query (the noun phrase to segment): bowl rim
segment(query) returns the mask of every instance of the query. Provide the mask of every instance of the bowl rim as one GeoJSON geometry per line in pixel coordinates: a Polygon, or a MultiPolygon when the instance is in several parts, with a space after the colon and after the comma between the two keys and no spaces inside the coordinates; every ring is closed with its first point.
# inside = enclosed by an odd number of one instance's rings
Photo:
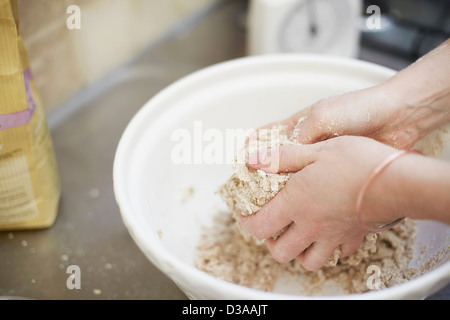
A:
{"type": "MultiPolygon", "coordinates": [[[[223,287],[225,294],[231,296],[243,296],[247,299],[276,300],[309,299],[313,300],[344,299],[398,299],[414,291],[422,293],[430,288],[441,288],[450,281],[450,261],[447,262],[416,278],[390,288],[362,293],[353,294],[314,296],[286,294],[263,291],[246,287],[222,280],[198,269],[184,261],[179,259],[164,247],[160,241],[149,241],[146,237],[146,230],[139,222],[132,210],[132,206],[127,196],[126,178],[124,174],[126,170],[127,159],[131,156],[132,142],[142,126],[147,114],[151,112],[163,101],[184,87],[207,77],[211,77],[225,71],[273,63],[323,63],[336,65],[346,68],[360,68],[367,72],[377,73],[389,77],[395,74],[395,70],[369,62],[351,58],[313,54],[305,54],[292,53],[288,54],[277,54],[243,57],[218,63],[196,71],[183,77],[169,85],[147,101],[140,110],[136,113],[128,124],[121,137],[116,151],[113,166],[113,184],[114,194],[124,223],[135,243],[146,256],[157,268],[168,276],[184,291],[182,281],[187,278],[207,288],[215,288],[223,287]],[[169,272],[163,268],[164,263],[171,266],[175,272],[169,272]]],[[[419,296],[423,298],[427,296],[419,296]]]]}

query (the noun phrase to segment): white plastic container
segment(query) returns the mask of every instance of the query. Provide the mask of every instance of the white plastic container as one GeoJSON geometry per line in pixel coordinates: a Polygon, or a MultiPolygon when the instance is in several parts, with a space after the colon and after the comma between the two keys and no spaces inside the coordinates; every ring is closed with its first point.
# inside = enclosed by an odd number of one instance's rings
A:
{"type": "Polygon", "coordinates": [[[276,53],[299,52],[328,54],[349,57],[357,57],[359,50],[359,21],[361,9],[361,0],[251,0],[250,5],[248,23],[249,36],[248,41],[248,54],[252,55],[276,53]]]}

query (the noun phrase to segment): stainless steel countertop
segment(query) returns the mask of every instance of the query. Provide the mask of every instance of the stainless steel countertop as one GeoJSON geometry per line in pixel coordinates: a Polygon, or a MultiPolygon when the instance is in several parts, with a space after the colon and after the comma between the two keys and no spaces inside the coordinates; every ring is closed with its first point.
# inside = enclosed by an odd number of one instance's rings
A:
{"type": "MultiPolygon", "coordinates": [[[[54,142],[62,183],[62,196],[59,213],[56,222],[51,228],[35,231],[0,232],[0,296],[21,297],[36,299],[188,299],[174,283],[151,264],[134,243],[123,223],[113,194],[112,169],[116,148],[122,133],[134,114],[156,93],[174,81],[194,71],[209,65],[245,55],[245,30],[243,22],[246,10],[246,1],[230,0],[214,6],[179,26],[162,40],[125,65],[119,68],[95,84],[76,95],[50,115],[48,119],[54,142]],[[68,265],[78,265],[81,271],[81,289],[68,290],[66,283],[68,276],[67,269],[68,265]]],[[[363,50],[360,58],[384,64],[397,69],[404,67],[408,62],[368,50],[363,50]]],[[[450,290],[449,286],[430,298],[448,299],[450,290]]]]}

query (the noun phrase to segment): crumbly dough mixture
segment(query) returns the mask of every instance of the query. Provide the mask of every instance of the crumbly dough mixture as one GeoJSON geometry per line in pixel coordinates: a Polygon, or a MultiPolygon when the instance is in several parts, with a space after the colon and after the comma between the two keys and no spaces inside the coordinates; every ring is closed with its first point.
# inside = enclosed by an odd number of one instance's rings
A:
{"type": "Polygon", "coordinates": [[[250,139],[246,147],[237,155],[234,165],[234,172],[230,179],[219,189],[218,193],[233,213],[247,215],[253,214],[260,210],[265,204],[277,194],[293,174],[291,173],[268,174],[261,170],[254,171],[247,166],[249,154],[253,152],[277,147],[283,145],[296,145],[289,138],[288,133],[284,127],[280,126],[271,130],[263,130],[259,132],[257,139],[250,139]]]}
{"type": "Polygon", "coordinates": [[[304,277],[302,293],[312,294],[320,293],[321,287],[327,280],[332,280],[348,293],[360,293],[368,291],[367,279],[371,274],[367,272],[369,266],[374,265],[380,268],[381,289],[399,284],[419,275],[420,271],[407,266],[413,255],[415,236],[415,222],[409,219],[389,230],[377,234],[371,233],[367,234],[360,248],[351,257],[341,258],[338,248],[325,266],[317,272],[310,272],[304,269],[296,259],[282,266],[273,259],[264,242],[260,241],[241,230],[236,218],[238,214],[254,214],[278,193],[292,175],[291,173],[268,174],[261,170],[255,171],[247,167],[249,153],[282,145],[293,144],[285,128],[277,126],[276,130],[264,130],[258,134],[258,139],[251,139],[246,148],[237,156],[234,166],[234,173],[226,183],[219,188],[218,193],[224,201],[231,212],[223,212],[218,215],[214,227],[204,232],[197,251],[196,267],[221,279],[245,286],[267,291],[272,291],[279,276],[287,274],[304,277]]]}
{"type": "Polygon", "coordinates": [[[367,272],[369,266],[374,265],[380,268],[380,289],[393,286],[407,281],[417,274],[417,269],[407,268],[408,263],[412,257],[414,244],[415,222],[408,219],[394,228],[376,235],[371,233],[367,234],[363,244],[352,257],[340,258],[334,266],[329,265],[316,272],[311,272],[304,269],[296,259],[286,264],[279,264],[272,257],[265,243],[256,241],[252,238],[244,235],[234,217],[230,212],[220,212],[215,218],[214,228],[206,229],[198,246],[196,261],[197,268],[223,280],[244,286],[265,291],[273,291],[279,277],[285,275],[297,277],[302,277],[302,282],[298,289],[298,294],[306,294],[311,295],[322,294],[322,285],[327,281],[331,280],[347,293],[360,293],[369,291],[367,280],[371,274],[367,272]]]}

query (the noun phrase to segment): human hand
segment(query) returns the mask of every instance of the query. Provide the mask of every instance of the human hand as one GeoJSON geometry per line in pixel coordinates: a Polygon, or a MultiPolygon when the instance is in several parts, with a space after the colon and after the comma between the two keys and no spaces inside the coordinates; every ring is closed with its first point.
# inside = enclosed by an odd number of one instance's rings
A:
{"type": "MultiPolygon", "coordinates": [[[[344,136],[309,145],[288,145],[279,147],[269,153],[262,151],[258,154],[254,153],[249,156],[249,166],[256,170],[260,169],[269,173],[296,172],[276,196],[257,213],[253,215],[239,217],[242,228],[260,239],[265,239],[274,259],[281,263],[285,263],[295,258],[299,259],[304,267],[309,270],[318,270],[329,258],[338,246],[341,250],[341,257],[349,256],[357,250],[368,230],[360,224],[356,215],[356,202],[358,194],[373,169],[386,158],[398,150],[368,138],[349,136],[344,136]],[[279,237],[275,240],[270,237],[286,227],[290,227],[279,237]]],[[[364,224],[376,226],[384,225],[404,216],[405,210],[395,196],[396,181],[388,167],[372,184],[366,195],[362,209],[364,224]]]]}
{"type": "MultiPolygon", "coordinates": [[[[369,137],[399,149],[409,149],[421,138],[450,121],[450,79],[448,75],[450,68],[450,39],[440,46],[385,82],[373,87],[323,99],[284,120],[266,125],[261,129],[267,129],[276,124],[284,125],[298,142],[308,144],[343,135],[353,135],[369,137]]],[[[253,138],[258,135],[254,133],[253,138]]]]}
{"type": "Polygon", "coordinates": [[[325,98],[281,121],[271,123],[260,128],[249,138],[252,139],[257,137],[258,130],[272,128],[275,124],[285,126],[291,133],[293,139],[304,144],[309,144],[344,135],[351,135],[368,137],[400,149],[412,147],[421,137],[428,133],[424,128],[419,128],[412,114],[412,107],[405,105],[402,97],[394,92],[389,83],[385,83],[374,87],[325,98]]]}

